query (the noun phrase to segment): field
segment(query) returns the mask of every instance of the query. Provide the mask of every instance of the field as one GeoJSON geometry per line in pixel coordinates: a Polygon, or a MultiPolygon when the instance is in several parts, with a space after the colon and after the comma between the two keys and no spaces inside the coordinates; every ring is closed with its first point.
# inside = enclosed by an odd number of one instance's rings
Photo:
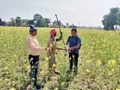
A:
{"type": "MultiPolygon", "coordinates": [[[[106,31],[102,30],[86,29],[78,29],[78,35],[81,37],[82,41],[82,46],[80,51],[79,64],[79,70],[78,75],[74,77],[72,74],[68,76],[66,73],[67,69],[68,71],[69,62],[69,58],[66,56],[64,56],[64,51],[57,51],[56,59],[57,65],[56,65],[58,70],[60,71],[61,75],[55,75],[53,76],[51,81],[48,81],[47,79],[48,63],[45,51],[41,53],[41,58],[39,63],[38,84],[42,85],[43,86],[42,90],[120,90],[120,31],[106,31]]],[[[25,90],[25,89],[29,84],[29,74],[30,68],[28,60],[28,51],[26,45],[26,39],[29,33],[29,28],[25,27],[0,27],[0,90],[25,90]]],[[[49,36],[49,34],[50,28],[39,28],[37,37],[39,42],[41,46],[46,46],[46,42],[49,36]]],[[[70,29],[62,29],[65,41],[67,40],[67,38],[70,34],[70,29]]],[[[58,46],[63,47],[62,41],[61,41],[57,43],[58,46]]],[[[58,32],[58,37],[59,35],[59,31],[57,28],[58,32]]]]}

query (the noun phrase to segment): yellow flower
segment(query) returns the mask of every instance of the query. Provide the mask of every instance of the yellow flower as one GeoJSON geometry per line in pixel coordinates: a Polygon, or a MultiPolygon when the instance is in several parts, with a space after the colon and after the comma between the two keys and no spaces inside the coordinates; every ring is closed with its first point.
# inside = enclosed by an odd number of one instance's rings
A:
{"type": "Polygon", "coordinates": [[[61,85],[62,87],[64,84],[64,82],[62,82],[61,85]]]}
{"type": "Polygon", "coordinates": [[[72,55],[73,58],[76,56],[72,55]]]}
{"type": "Polygon", "coordinates": [[[114,60],[109,60],[108,63],[108,65],[112,66],[116,64],[116,61],[114,60]]]}
{"type": "Polygon", "coordinates": [[[56,90],[58,90],[58,88],[53,89],[56,90]]]}
{"type": "Polygon", "coordinates": [[[85,71],[89,73],[90,72],[88,69],[85,71]]]}
{"type": "Polygon", "coordinates": [[[110,70],[114,73],[114,69],[110,70]]]}
{"type": "Polygon", "coordinates": [[[44,73],[43,69],[41,73],[44,73]]]}
{"type": "Polygon", "coordinates": [[[112,74],[111,70],[110,72],[109,70],[108,75],[111,76],[112,74]]]}
{"type": "Polygon", "coordinates": [[[55,52],[59,51],[57,50],[56,48],[55,52]]]}
{"type": "Polygon", "coordinates": [[[86,60],[86,63],[88,63],[92,62],[92,60],[86,60]]]}
{"type": "Polygon", "coordinates": [[[50,48],[52,48],[52,44],[50,44],[50,48]]]}
{"type": "Polygon", "coordinates": [[[48,61],[49,59],[47,56],[45,60],[48,61]]]}
{"type": "Polygon", "coordinates": [[[30,66],[26,66],[26,67],[29,71],[30,67],[30,66]]]}
{"type": "Polygon", "coordinates": [[[8,67],[5,67],[4,70],[8,70],[8,67]]]}
{"type": "Polygon", "coordinates": [[[49,51],[49,48],[47,48],[46,51],[49,51]]]}
{"type": "Polygon", "coordinates": [[[32,57],[30,60],[30,63],[33,59],[32,57]]]}
{"type": "Polygon", "coordinates": [[[99,59],[96,63],[98,67],[102,64],[102,63],[99,59]]]}
{"type": "Polygon", "coordinates": [[[116,90],[120,90],[120,89],[116,89],[116,90]]]}
{"type": "Polygon", "coordinates": [[[53,64],[53,68],[54,67],[57,65],[53,64]]]}
{"type": "Polygon", "coordinates": [[[10,90],[15,90],[15,88],[11,88],[10,90]]]}
{"type": "Polygon", "coordinates": [[[34,67],[35,66],[32,66],[32,70],[34,67]]]}

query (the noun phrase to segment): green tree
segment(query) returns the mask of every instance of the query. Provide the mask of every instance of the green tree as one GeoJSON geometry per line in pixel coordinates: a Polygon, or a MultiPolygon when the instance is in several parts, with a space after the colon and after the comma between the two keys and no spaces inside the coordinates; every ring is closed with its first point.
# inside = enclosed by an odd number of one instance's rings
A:
{"type": "Polygon", "coordinates": [[[6,22],[4,21],[2,21],[1,17],[0,19],[0,26],[5,26],[6,24],[6,22]]]}
{"type": "Polygon", "coordinates": [[[15,22],[16,20],[16,26],[21,26],[22,24],[22,22],[21,17],[17,16],[19,17],[16,17],[15,22]]]}
{"type": "Polygon", "coordinates": [[[0,26],[1,26],[3,22],[1,18],[0,19],[0,26]]]}
{"type": "Polygon", "coordinates": [[[117,21],[117,25],[119,25],[120,27],[120,10],[117,15],[117,19],[118,17],[117,21]]]}
{"type": "Polygon", "coordinates": [[[34,26],[39,27],[47,27],[48,24],[47,23],[43,17],[42,19],[38,20],[37,21],[36,25],[34,26]]]}
{"type": "Polygon", "coordinates": [[[34,21],[35,21],[39,20],[43,18],[40,14],[35,14],[34,17],[34,21]]]}
{"type": "Polygon", "coordinates": [[[27,23],[29,25],[34,25],[34,23],[35,25],[34,20],[28,20],[27,23]]]}
{"type": "Polygon", "coordinates": [[[14,18],[11,18],[9,24],[8,22],[8,26],[15,26],[16,25],[15,20],[14,18]]]}
{"type": "Polygon", "coordinates": [[[118,15],[117,17],[119,10],[119,8],[112,8],[111,7],[110,12],[108,15],[104,15],[102,22],[104,26],[104,29],[110,30],[109,29],[115,30],[114,29],[115,24],[117,27],[117,23],[118,15]]]}
{"type": "Polygon", "coordinates": [[[45,18],[45,19],[47,26],[48,27],[51,22],[49,18],[45,18]]]}
{"type": "Polygon", "coordinates": [[[30,21],[26,19],[22,19],[21,24],[22,22],[22,26],[28,26],[28,21],[30,21]]]}

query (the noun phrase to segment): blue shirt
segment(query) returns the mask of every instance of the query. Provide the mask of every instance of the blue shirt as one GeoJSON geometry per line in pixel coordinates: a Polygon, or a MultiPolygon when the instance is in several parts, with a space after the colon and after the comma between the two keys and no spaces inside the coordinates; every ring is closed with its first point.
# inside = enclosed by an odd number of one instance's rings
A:
{"type": "MultiPolygon", "coordinates": [[[[81,40],[79,36],[74,36],[76,37],[70,36],[69,36],[67,41],[69,42],[69,47],[73,47],[77,45],[78,44],[82,45],[81,44],[81,40]]],[[[74,49],[73,52],[74,53],[76,54],[79,53],[79,47],[78,49],[74,49]]]]}

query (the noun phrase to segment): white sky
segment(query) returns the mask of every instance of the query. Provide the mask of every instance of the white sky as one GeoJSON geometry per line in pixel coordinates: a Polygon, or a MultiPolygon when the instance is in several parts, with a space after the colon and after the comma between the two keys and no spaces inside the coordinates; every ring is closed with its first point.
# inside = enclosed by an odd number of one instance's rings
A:
{"type": "Polygon", "coordinates": [[[88,26],[102,26],[102,25],[101,21],[103,16],[108,13],[109,13],[110,8],[115,7],[120,7],[120,0],[0,0],[0,18],[2,18],[2,20],[10,20],[11,17],[16,18],[14,17],[19,16],[23,19],[32,19],[34,14],[38,13],[42,15],[43,17],[47,17],[51,19],[51,21],[55,20],[55,14],[58,14],[59,19],[61,20],[63,24],[66,24],[68,21],[70,25],[71,24],[79,25],[79,21],[81,26],[83,25],[88,26]]]}

